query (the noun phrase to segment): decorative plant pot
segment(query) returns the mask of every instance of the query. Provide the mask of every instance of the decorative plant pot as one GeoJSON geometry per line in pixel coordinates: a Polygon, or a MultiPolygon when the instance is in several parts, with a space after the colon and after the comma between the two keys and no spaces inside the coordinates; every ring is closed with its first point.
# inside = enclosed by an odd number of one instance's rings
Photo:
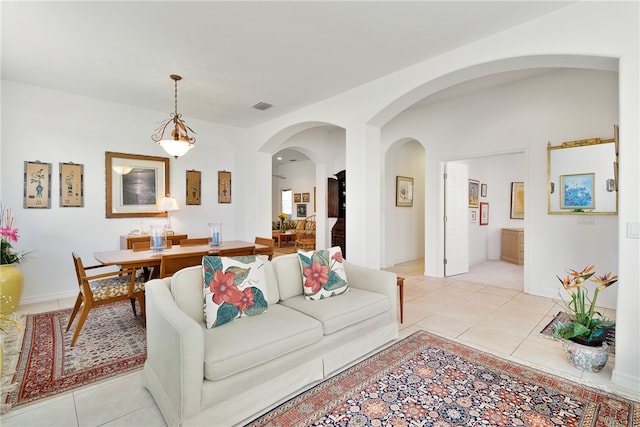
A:
{"type": "Polygon", "coordinates": [[[23,281],[24,279],[22,271],[14,264],[2,264],[0,267],[0,313],[7,315],[15,312],[15,310],[19,303],[23,288],[23,281]]]}
{"type": "Polygon", "coordinates": [[[589,346],[580,344],[570,340],[563,339],[562,344],[565,355],[571,365],[583,370],[593,372],[598,372],[606,365],[609,354],[607,342],[602,342],[602,346],[589,346]]]}

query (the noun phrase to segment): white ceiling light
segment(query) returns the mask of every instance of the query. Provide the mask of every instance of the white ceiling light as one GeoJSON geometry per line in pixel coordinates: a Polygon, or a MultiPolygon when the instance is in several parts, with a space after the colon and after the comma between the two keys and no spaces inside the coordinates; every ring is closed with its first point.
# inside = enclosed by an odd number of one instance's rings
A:
{"type": "Polygon", "coordinates": [[[183,78],[181,76],[172,74],[170,77],[174,81],[175,87],[175,109],[170,118],[165,121],[156,129],[156,133],[152,135],[152,139],[157,143],[170,155],[177,159],[191,149],[195,143],[195,137],[190,137],[189,132],[195,133],[192,129],[188,127],[182,119],[181,115],[178,111],[177,104],[177,82],[183,78]],[[165,137],[164,134],[165,130],[170,123],[173,123],[174,127],[169,136],[165,137]]]}

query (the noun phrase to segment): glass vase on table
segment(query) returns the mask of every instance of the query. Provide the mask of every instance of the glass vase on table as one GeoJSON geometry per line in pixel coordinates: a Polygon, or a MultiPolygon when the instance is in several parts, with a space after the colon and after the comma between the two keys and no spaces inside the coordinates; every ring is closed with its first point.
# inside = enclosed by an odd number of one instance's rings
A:
{"type": "Polygon", "coordinates": [[[166,231],[164,226],[152,226],[150,233],[150,246],[154,253],[161,253],[166,249],[167,245],[166,231]]]}
{"type": "Polygon", "coordinates": [[[222,223],[209,223],[211,239],[211,246],[213,247],[220,246],[221,242],[221,233],[222,223]]]}

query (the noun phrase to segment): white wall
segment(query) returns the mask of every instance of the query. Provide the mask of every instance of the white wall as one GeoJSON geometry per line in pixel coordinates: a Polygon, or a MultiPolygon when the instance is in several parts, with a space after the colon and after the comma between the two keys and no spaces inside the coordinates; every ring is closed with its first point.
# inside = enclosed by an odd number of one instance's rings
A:
{"type": "MultiPolygon", "coordinates": [[[[106,219],[105,214],[105,151],[109,151],[166,157],[165,152],[150,139],[158,122],[167,117],[169,112],[155,112],[2,80],[2,186],[1,201],[15,212],[20,239],[15,248],[34,252],[22,266],[26,282],[21,302],[25,303],[77,295],[77,288],[71,252],[78,251],[86,265],[94,264],[93,252],[118,249],[120,236],[137,227],[166,222],[166,218],[106,219]],[[24,160],[52,163],[52,196],[50,209],[22,209],[24,160]],[[59,161],[84,164],[84,208],[59,208],[59,161]]],[[[238,231],[233,209],[243,197],[238,178],[232,141],[238,140],[240,133],[237,129],[187,119],[188,124],[199,133],[195,148],[183,157],[170,162],[171,192],[177,199],[181,210],[172,214],[172,228],[177,232],[197,236],[208,236],[208,222],[215,221],[223,222],[223,239],[246,238],[244,231],[238,231]],[[186,206],[186,169],[193,169],[202,171],[202,206],[186,206]],[[232,204],[217,204],[217,173],[220,169],[232,171],[232,204]]]]}
{"type": "MultiPolygon", "coordinates": [[[[520,171],[512,164],[504,172],[492,173],[483,179],[492,179],[488,195],[503,194],[504,199],[490,210],[491,218],[499,218],[494,224],[514,226],[513,221],[507,221],[506,201],[510,193],[509,186],[512,179],[525,182],[525,291],[549,297],[558,297],[558,282],[554,274],[562,274],[567,268],[582,268],[585,263],[595,263],[599,270],[609,271],[616,270],[617,258],[616,218],[598,217],[593,226],[578,225],[575,216],[567,218],[547,215],[546,178],[546,142],[559,143],[563,141],[596,137],[613,137],[613,125],[618,122],[618,103],[617,74],[613,72],[561,69],[517,83],[506,85],[409,110],[399,115],[383,128],[383,140],[393,141],[403,137],[412,137],[427,147],[427,170],[442,161],[475,158],[468,163],[476,167],[470,170],[470,178],[482,180],[488,168],[500,169],[500,163],[510,163],[509,156],[484,165],[478,158],[511,151],[520,153],[520,171]]],[[[440,222],[438,211],[426,211],[426,274],[441,277],[441,255],[437,254],[441,240],[434,237],[440,222]]],[[[479,239],[471,245],[487,245],[483,248],[470,247],[489,257],[489,243],[497,239],[498,229],[472,228],[472,237],[487,234],[486,239],[479,239]]],[[[604,306],[615,307],[617,290],[611,287],[599,300],[604,306]]],[[[427,195],[436,194],[437,179],[426,189],[427,195]]]]}

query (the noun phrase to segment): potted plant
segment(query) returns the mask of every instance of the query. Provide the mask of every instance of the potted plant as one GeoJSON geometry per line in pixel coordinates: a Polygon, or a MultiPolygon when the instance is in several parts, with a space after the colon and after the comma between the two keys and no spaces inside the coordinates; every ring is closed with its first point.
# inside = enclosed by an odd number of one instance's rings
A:
{"type": "Polygon", "coordinates": [[[14,312],[22,294],[23,282],[23,273],[15,266],[25,259],[26,253],[13,249],[12,242],[18,242],[18,229],[14,227],[14,218],[10,209],[5,209],[0,204],[0,313],[6,315],[14,312]]]}
{"type": "Polygon", "coordinates": [[[557,276],[564,288],[571,297],[571,301],[562,300],[569,316],[569,321],[556,323],[552,335],[554,339],[562,339],[563,349],[568,360],[572,365],[584,370],[597,372],[605,366],[609,354],[605,340],[606,332],[615,327],[615,322],[605,318],[600,312],[596,311],[596,302],[600,291],[605,289],[617,282],[617,277],[610,272],[602,276],[596,275],[595,265],[590,265],[581,271],[569,270],[567,276],[563,279],[557,276]],[[586,284],[589,279],[598,284],[591,299],[586,284]]]}

